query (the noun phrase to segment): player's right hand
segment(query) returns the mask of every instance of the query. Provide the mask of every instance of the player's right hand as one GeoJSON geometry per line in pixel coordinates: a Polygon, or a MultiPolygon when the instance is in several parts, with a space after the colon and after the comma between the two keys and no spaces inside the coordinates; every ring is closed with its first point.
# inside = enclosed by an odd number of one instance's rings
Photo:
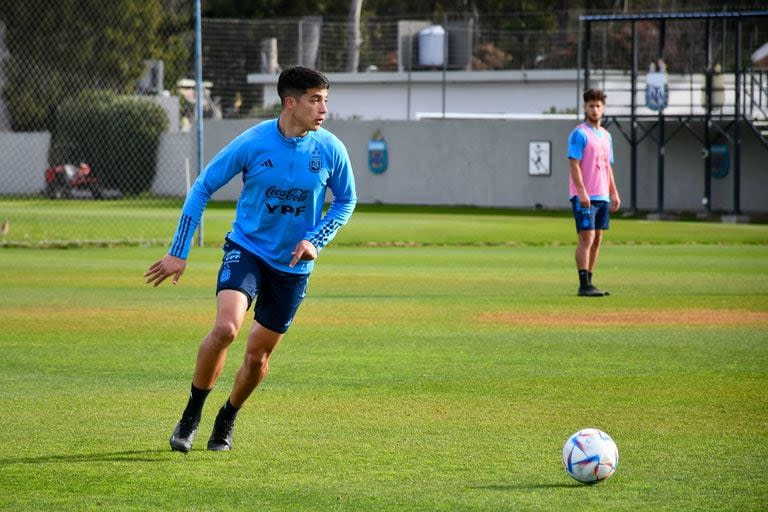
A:
{"type": "Polygon", "coordinates": [[[162,259],[152,264],[144,274],[145,284],[154,283],[155,288],[170,276],[173,276],[172,283],[175,285],[185,270],[186,264],[186,260],[167,254],[162,259]]]}
{"type": "Polygon", "coordinates": [[[582,208],[586,209],[590,208],[591,202],[589,197],[586,193],[581,193],[579,194],[579,198],[580,204],[582,208]]]}

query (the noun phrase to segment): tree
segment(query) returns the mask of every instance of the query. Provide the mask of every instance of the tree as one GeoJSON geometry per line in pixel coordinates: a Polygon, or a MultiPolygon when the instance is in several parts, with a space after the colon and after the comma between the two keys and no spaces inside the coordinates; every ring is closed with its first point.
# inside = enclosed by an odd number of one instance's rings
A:
{"type": "Polygon", "coordinates": [[[278,18],[312,16],[344,16],[347,12],[347,0],[326,0],[322,1],[312,0],[258,0],[245,2],[241,0],[206,0],[203,4],[203,17],[248,19],[261,18],[278,18]]]}
{"type": "MultiPolygon", "coordinates": [[[[160,2],[147,2],[143,0],[59,0],[53,3],[46,0],[5,0],[0,8],[0,16],[6,23],[7,58],[5,63],[6,83],[3,92],[12,120],[12,128],[17,131],[50,130],[54,123],[56,107],[67,97],[73,96],[83,89],[110,89],[120,93],[131,93],[144,70],[146,59],[162,59],[165,63],[166,82],[174,83],[189,64],[188,17],[183,11],[164,11],[160,2]]],[[[174,0],[164,0],[176,4],[174,0]]]]}
{"type": "Polygon", "coordinates": [[[349,34],[347,68],[347,72],[357,72],[359,64],[359,52],[362,39],[360,33],[360,20],[363,0],[350,0],[349,15],[349,34]]]}

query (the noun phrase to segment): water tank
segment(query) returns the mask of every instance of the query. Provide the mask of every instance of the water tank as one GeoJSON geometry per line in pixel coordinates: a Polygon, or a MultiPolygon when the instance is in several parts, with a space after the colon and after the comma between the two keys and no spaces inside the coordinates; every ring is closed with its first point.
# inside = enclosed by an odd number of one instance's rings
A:
{"type": "Polygon", "coordinates": [[[434,67],[438,66],[442,67],[444,63],[444,59],[446,31],[441,25],[432,25],[420,31],[418,36],[419,44],[419,65],[434,67]]]}

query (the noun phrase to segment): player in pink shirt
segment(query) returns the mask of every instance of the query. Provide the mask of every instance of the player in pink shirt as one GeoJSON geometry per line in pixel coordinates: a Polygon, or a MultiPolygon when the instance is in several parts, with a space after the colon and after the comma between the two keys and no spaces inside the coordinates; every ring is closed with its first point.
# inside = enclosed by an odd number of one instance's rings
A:
{"type": "Polygon", "coordinates": [[[578,244],[575,254],[580,284],[577,295],[594,297],[608,295],[608,292],[601,291],[592,284],[592,277],[602,241],[602,231],[609,229],[610,212],[618,211],[621,203],[614,179],[613,168],[613,149],[611,134],[600,125],[604,111],[606,95],[598,89],[589,89],[583,93],[586,121],[578,126],[571,132],[568,142],[569,174],[569,189],[578,235],[578,244]]]}

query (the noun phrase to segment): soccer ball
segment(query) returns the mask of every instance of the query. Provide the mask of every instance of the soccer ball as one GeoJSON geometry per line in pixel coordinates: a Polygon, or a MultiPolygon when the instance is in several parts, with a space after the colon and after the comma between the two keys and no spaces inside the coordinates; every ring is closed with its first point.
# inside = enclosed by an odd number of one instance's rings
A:
{"type": "Polygon", "coordinates": [[[610,477],[615,472],[619,462],[619,456],[617,446],[611,437],[603,431],[593,428],[586,428],[575,433],[565,442],[562,453],[564,466],[567,473],[581,483],[590,484],[598,483],[610,477]]]}

